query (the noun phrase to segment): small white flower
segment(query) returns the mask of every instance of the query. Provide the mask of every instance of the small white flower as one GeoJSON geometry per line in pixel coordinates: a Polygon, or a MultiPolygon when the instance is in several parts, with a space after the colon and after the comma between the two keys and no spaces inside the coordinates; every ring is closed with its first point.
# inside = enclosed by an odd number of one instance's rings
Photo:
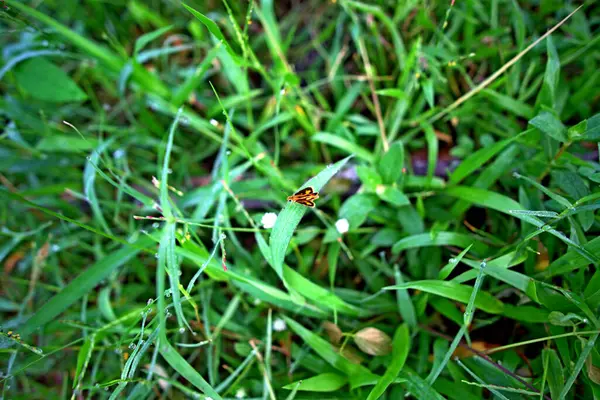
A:
{"type": "Polygon", "coordinates": [[[282,319],[278,318],[273,322],[273,329],[278,332],[280,332],[286,330],[287,328],[286,322],[282,319]]]}
{"type": "Polygon", "coordinates": [[[114,151],[113,156],[115,159],[119,159],[123,157],[125,155],[125,151],[122,149],[116,149],[118,150],[114,151]]]}
{"type": "Polygon", "coordinates": [[[242,388],[241,388],[237,390],[235,396],[236,399],[241,399],[246,397],[246,391],[242,388]]]}
{"type": "Polygon", "coordinates": [[[335,224],[337,231],[341,234],[348,232],[349,228],[349,223],[347,219],[343,218],[338,220],[337,220],[335,224]]]}
{"type": "Polygon", "coordinates": [[[210,122],[210,124],[214,126],[215,127],[217,127],[219,124],[217,120],[215,119],[211,119],[210,122]]]}
{"type": "Polygon", "coordinates": [[[277,219],[277,214],[271,212],[269,213],[265,213],[261,219],[261,223],[265,229],[268,229],[273,228],[277,219]]]}

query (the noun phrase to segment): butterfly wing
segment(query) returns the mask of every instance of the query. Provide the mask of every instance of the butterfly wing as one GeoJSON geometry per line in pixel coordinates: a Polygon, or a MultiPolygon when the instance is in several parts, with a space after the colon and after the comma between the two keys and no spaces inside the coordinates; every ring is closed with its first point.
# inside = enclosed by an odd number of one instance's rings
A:
{"type": "Polygon", "coordinates": [[[302,189],[295,193],[294,196],[297,196],[302,197],[311,195],[315,193],[313,187],[308,187],[303,189],[302,189]]]}
{"type": "Polygon", "coordinates": [[[299,198],[294,201],[297,203],[305,206],[308,207],[314,208],[315,207],[315,203],[313,201],[306,198],[299,198]]]}

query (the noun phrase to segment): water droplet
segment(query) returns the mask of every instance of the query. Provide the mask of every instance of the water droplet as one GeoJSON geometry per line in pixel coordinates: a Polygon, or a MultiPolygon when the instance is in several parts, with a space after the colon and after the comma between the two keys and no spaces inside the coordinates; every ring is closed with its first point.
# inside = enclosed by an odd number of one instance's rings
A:
{"type": "Polygon", "coordinates": [[[485,268],[487,266],[487,262],[484,260],[483,260],[480,265],[482,267],[480,268],[485,268]]]}
{"type": "Polygon", "coordinates": [[[185,328],[184,327],[180,327],[179,329],[179,333],[182,334],[185,332],[185,328]]]}
{"type": "Polygon", "coordinates": [[[170,297],[172,293],[171,289],[167,289],[165,292],[165,296],[168,297],[170,297]]]}
{"type": "Polygon", "coordinates": [[[148,299],[147,304],[147,305],[151,305],[153,303],[153,299],[152,298],[148,299]]]}
{"type": "Polygon", "coordinates": [[[60,250],[60,246],[55,244],[51,246],[51,251],[54,252],[58,252],[60,250]]]}
{"type": "Polygon", "coordinates": [[[159,258],[159,254],[158,253],[154,253],[156,254],[154,255],[157,260],[159,258]]]}
{"type": "Polygon", "coordinates": [[[226,150],[226,155],[230,155],[231,153],[232,152],[228,150],[227,152],[226,150]]]}
{"type": "Polygon", "coordinates": [[[152,227],[156,229],[157,228],[159,228],[160,224],[158,222],[154,222],[152,225],[152,227]]]}
{"type": "Polygon", "coordinates": [[[170,167],[167,171],[168,174],[171,174],[173,172],[171,168],[170,167]]]}
{"type": "Polygon", "coordinates": [[[137,346],[133,343],[132,342],[129,346],[129,349],[135,349],[136,347],[137,346]]]}
{"type": "Polygon", "coordinates": [[[91,157],[90,156],[86,156],[87,161],[91,161],[91,157]]]}
{"type": "Polygon", "coordinates": [[[454,258],[450,258],[448,262],[451,263],[455,263],[458,261],[454,258]]]}

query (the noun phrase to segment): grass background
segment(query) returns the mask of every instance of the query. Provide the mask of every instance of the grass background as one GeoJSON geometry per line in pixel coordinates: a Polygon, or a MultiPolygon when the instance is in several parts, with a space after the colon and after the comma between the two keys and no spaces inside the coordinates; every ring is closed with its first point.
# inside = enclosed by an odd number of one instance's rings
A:
{"type": "Polygon", "coordinates": [[[600,105],[597,90],[600,73],[600,13],[592,2],[515,1],[236,1],[6,1],[1,4],[0,106],[0,241],[1,283],[0,382],[4,399],[154,399],[208,398],[299,399],[480,399],[600,399],[600,355],[598,347],[600,293],[599,184],[600,105]],[[315,210],[285,202],[286,196],[308,185],[321,192],[315,210]],[[273,228],[260,222],[267,212],[279,214],[273,228]]]}

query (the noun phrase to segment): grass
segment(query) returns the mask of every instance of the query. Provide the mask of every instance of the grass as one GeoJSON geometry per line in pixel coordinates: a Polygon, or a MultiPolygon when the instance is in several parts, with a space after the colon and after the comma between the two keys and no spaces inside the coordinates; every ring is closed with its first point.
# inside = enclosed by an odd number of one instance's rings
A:
{"type": "Polygon", "coordinates": [[[600,399],[600,296],[599,181],[600,106],[595,88],[600,80],[600,18],[593,4],[499,0],[431,2],[404,1],[200,2],[118,1],[98,2],[6,0],[1,6],[0,102],[0,264],[0,388],[4,399],[317,399],[600,399]],[[286,201],[287,196],[309,185],[320,194],[314,209],[286,201]]]}

